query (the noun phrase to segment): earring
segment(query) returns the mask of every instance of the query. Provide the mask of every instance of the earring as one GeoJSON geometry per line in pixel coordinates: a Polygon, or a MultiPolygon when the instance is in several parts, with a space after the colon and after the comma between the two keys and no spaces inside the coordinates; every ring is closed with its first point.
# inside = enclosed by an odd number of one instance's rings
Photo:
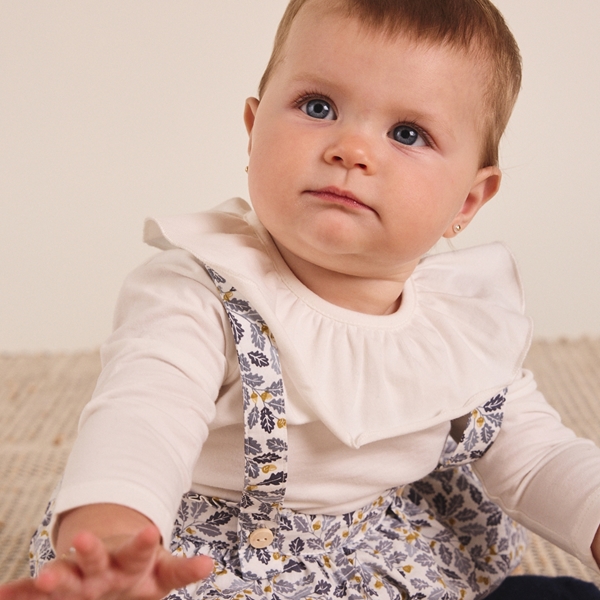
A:
{"type": "Polygon", "coordinates": [[[245,168],[245,172],[248,173],[249,169],[249,168],[248,164],[245,168]]]}
{"type": "Polygon", "coordinates": [[[453,230],[455,233],[459,233],[462,229],[462,226],[458,223],[453,226],[453,230]]]}

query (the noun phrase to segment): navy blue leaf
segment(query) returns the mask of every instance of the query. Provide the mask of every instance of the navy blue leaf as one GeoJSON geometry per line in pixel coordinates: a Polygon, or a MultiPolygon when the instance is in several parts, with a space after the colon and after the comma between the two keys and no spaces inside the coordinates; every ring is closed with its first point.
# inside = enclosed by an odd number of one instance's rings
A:
{"type": "Polygon", "coordinates": [[[257,556],[260,561],[261,562],[266,565],[270,562],[270,553],[267,549],[263,548],[260,548],[256,549],[257,556]]]}
{"type": "Polygon", "coordinates": [[[287,473],[283,472],[274,472],[265,480],[259,483],[262,485],[279,485],[285,483],[287,479],[287,473]]]}
{"type": "Polygon", "coordinates": [[[322,580],[320,580],[317,584],[315,588],[315,593],[318,594],[328,594],[332,586],[329,582],[322,580]]]}
{"type": "Polygon", "coordinates": [[[493,412],[501,409],[504,404],[506,400],[503,395],[499,394],[484,404],[483,408],[485,412],[493,412]]]}
{"type": "Polygon", "coordinates": [[[502,519],[502,515],[501,511],[499,511],[495,513],[490,515],[487,520],[487,525],[491,527],[494,526],[499,525],[502,519]]]}
{"type": "Polygon", "coordinates": [[[300,554],[303,550],[305,546],[305,545],[304,541],[300,538],[298,537],[291,542],[289,547],[292,554],[300,554]]]}
{"type": "Polygon", "coordinates": [[[438,493],[433,497],[432,501],[439,515],[443,516],[447,514],[447,502],[446,497],[442,494],[438,493]]]}
{"type": "Polygon", "coordinates": [[[265,464],[277,461],[281,458],[281,456],[275,453],[267,453],[260,456],[258,456],[254,459],[257,463],[261,464],[265,464]]]}
{"type": "Polygon", "coordinates": [[[269,365],[269,361],[267,357],[261,352],[257,351],[253,351],[248,353],[249,358],[254,365],[260,367],[265,367],[269,365]]]}
{"type": "Polygon", "coordinates": [[[215,513],[207,519],[206,523],[217,525],[223,525],[227,523],[231,520],[232,516],[230,513],[224,511],[220,511],[215,513]]]}
{"type": "Polygon", "coordinates": [[[260,414],[260,420],[262,429],[268,433],[271,433],[275,427],[275,419],[272,413],[268,407],[264,406],[260,414]]]}
{"type": "Polygon", "coordinates": [[[227,313],[230,323],[235,341],[237,345],[243,337],[243,328],[232,313],[228,312],[227,313]]]}
{"type": "Polygon", "coordinates": [[[302,572],[303,568],[302,563],[290,559],[284,563],[283,571],[286,572],[302,572]]]}

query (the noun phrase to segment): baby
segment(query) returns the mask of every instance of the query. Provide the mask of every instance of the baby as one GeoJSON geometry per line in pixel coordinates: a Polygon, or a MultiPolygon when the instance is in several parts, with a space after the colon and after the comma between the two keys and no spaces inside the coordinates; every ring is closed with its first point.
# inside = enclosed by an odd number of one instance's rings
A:
{"type": "MultiPolygon", "coordinates": [[[[163,250],[128,278],[117,308],[114,333],[102,349],[103,371],[93,398],[82,415],[79,435],[60,487],[31,545],[35,578],[0,587],[0,599],[292,599],[361,598],[432,600],[521,598],[534,584],[538,598],[562,593],[564,581],[507,577],[518,564],[525,546],[523,524],[565,548],[593,568],[600,555],[600,450],[563,427],[521,365],[532,336],[513,259],[501,244],[426,256],[440,239],[457,236],[499,189],[498,146],[521,85],[518,47],[498,11],[486,0],[292,0],[279,26],[274,51],[255,98],[247,100],[244,118],[249,137],[249,188],[252,208],[237,198],[207,213],[146,222],[145,241],[163,250]]],[[[569,580],[577,599],[600,597],[593,585],[569,580]]]]}

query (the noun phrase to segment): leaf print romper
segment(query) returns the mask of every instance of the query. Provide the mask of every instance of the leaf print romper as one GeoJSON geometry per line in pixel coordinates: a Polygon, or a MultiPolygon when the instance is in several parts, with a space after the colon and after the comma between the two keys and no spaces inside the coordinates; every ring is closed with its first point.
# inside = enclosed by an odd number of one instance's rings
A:
{"type": "MultiPolygon", "coordinates": [[[[221,599],[226,600],[376,599],[385,600],[474,600],[486,597],[518,565],[525,547],[525,531],[486,498],[468,463],[480,458],[492,444],[501,427],[506,389],[472,412],[459,444],[449,438],[437,469],[428,476],[402,488],[391,489],[363,509],[339,516],[306,514],[285,508],[288,452],[285,395],[277,347],[268,325],[244,298],[240,298],[223,277],[207,266],[224,304],[236,344],[243,389],[245,475],[241,503],[231,502],[190,492],[183,497],[174,526],[170,547],[174,555],[189,556],[206,553],[216,561],[210,578],[171,593],[167,600],[221,599]]],[[[44,563],[54,558],[48,532],[53,504],[51,500],[44,519],[31,542],[31,571],[34,576],[44,563]]]]}

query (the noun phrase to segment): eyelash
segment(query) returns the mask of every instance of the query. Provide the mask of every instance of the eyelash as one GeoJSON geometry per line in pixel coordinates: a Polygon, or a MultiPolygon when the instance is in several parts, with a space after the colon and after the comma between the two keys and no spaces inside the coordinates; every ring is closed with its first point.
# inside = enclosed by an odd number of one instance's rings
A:
{"type": "Polygon", "coordinates": [[[415,130],[424,140],[426,145],[433,148],[434,144],[430,135],[422,128],[413,121],[399,120],[390,129],[391,133],[396,127],[401,126],[406,126],[411,128],[415,130]]]}
{"type": "Polygon", "coordinates": [[[327,101],[331,106],[335,113],[337,114],[337,110],[335,109],[335,105],[331,99],[325,94],[323,94],[315,90],[304,93],[300,96],[294,101],[294,107],[299,108],[304,104],[309,101],[315,99],[321,99],[327,101]]]}

